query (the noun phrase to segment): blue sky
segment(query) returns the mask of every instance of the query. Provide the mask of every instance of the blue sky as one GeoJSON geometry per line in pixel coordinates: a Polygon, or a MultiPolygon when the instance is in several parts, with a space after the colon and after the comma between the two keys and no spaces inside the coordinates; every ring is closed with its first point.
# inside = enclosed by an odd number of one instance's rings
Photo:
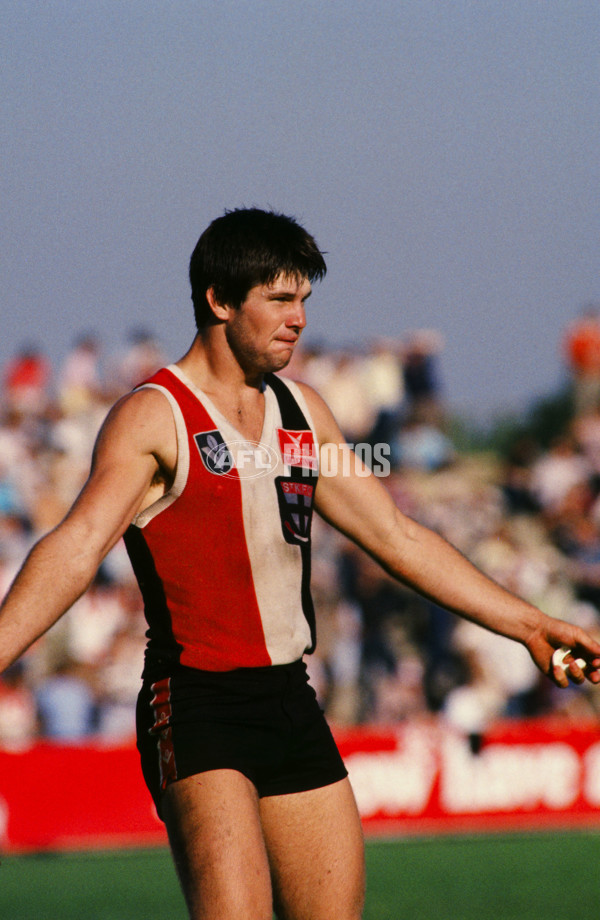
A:
{"type": "Polygon", "coordinates": [[[401,337],[414,328],[438,328],[446,340],[441,370],[448,402],[458,410],[479,417],[526,406],[535,396],[555,390],[564,376],[558,344],[566,324],[588,302],[599,302],[599,79],[600,7],[595,0],[428,0],[363,0],[319,2],[259,0],[9,2],[0,0],[2,61],[2,312],[1,363],[26,339],[42,343],[57,363],[77,333],[93,328],[111,351],[134,325],[154,329],[173,360],[186,349],[193,334],[186,265],[199,233],[223,209],[254,204],[288,212],[304,222],[327,252],[328,276],[311,297],[307,337],[335,347],[360,345],[377,336],[401,337]]]}

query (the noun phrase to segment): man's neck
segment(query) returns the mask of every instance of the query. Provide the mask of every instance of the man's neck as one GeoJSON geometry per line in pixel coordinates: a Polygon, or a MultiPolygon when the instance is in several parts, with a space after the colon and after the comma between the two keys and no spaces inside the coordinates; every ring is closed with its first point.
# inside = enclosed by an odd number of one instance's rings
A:
{"type": "Polygon", "coordinates": [[[193,384],[206,394],[219,410],[238,431],[250,439],[259,441],[264,419],[264,376],[261,372],[249,377],[228,350],[215,346],[210,337],[197,335],[189,350],[176,364],[193,384]]]}

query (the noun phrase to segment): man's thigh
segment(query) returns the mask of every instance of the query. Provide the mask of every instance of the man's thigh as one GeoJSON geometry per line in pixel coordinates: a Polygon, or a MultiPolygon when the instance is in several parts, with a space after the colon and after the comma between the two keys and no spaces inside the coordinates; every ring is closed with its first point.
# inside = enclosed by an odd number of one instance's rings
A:
{"type": "Polygon", "coordinates": [[[278,920],[358,920],[362,915],[365,884],[364,849],[361,824],[352,790],[348,778],[330,785],[304,792],[262,798],[258,804],[271,870],[278,920]]]}
{"type": "Polygon", "coordinates": [[[262,835],[257,794],[254,786],[244,775],[234,770],[214,770],[194,775],[170,784],[163,797],[163,814],[177,871],[192,920],[272,920],[272,899],[268,860],[262,835]]]}

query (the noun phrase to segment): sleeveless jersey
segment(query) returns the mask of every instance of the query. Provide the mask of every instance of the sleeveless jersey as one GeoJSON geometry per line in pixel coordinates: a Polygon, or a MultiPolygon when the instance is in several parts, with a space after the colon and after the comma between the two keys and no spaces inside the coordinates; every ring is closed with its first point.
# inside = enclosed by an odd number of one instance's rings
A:
{"type": "Polygon", "coordinates": [[[171,404],[177,435],[177,469],[172,487],[155,503],[137,515],[125,534],[125,542],[143,597],[148,628],[147,669],[177,663],[211,672],[290,663],[313,649],[315,642],[314,611],[310,594],[310,536],[313,501],[318,476],[317,441],[302,394],[296,384],[268,374],[265,379],[265,418],[260,442],[247,441],[176,365],[161,369],[141,386],[159,389],[171,404]]]}

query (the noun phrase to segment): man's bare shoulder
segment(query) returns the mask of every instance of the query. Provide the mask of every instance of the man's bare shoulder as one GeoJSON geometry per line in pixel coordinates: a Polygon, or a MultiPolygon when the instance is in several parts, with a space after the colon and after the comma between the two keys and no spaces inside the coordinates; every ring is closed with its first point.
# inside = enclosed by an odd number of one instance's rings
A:
{"type": "Polygon", "coordinates": [[[111,413],[124,411],[134,413],[139,412],[142,414],[150,412],[163,412],[168,415],[171,412],[168,399],[162,390],[152,386],[142,386],[122,396],[116,401],[111,410],[111,413]]]}
{"type": "Polygon", "coordinates": [[[127,444],[136,452],[149,453],[169,460],[176,452],[176,434],[172,410],[168,400],[161,391],[149,387],[138,389],[121,397],[111,408],[101,429],[98,441],[97,448],[127,444]]]}
{"type": "Polygon", "coordinates": [[[320,443],[334,442],[335,443],[342,443],[344,439],[337,423],[330,409],[325,401],[313,387],[301,381],[294,381],[300,390],[306,402],[315,426],[320,443]]]}

